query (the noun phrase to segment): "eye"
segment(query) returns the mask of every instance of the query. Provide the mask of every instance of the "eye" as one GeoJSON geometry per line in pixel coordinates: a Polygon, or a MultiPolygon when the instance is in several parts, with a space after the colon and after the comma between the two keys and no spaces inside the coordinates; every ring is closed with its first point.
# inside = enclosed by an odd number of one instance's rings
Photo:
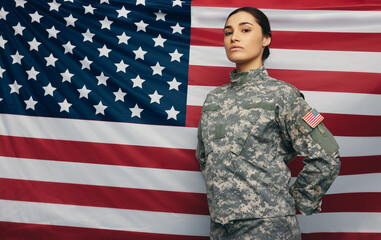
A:
{"type": "Polygon", "coordinates": [[[230,32],[224,32],[224,35],[227,36],[231,35],[232,34],[231,30],[230,32]]]}
{"type": "Polygon", "coordinates": [[[250,29],[243,29],[242,32],[250,32],[250,29]]]}

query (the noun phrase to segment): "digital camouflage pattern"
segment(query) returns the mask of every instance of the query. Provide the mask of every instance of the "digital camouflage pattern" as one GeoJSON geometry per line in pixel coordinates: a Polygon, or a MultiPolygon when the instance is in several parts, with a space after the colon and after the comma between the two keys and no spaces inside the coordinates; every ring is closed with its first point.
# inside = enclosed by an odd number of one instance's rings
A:
{"type": "Polygon", "coordinates": [[[267,218],[244,220],[236,220],[224,225],[211,221],[211,230],[210,239],[213,240],[301,240],[301,236],[299,227],[296,216],[295,215],[291,216],[277,217],[271,218],[267,218]]]}
{"type": "Polygon", "coordinates": [[[208,203],[211,218],[215,223],[226,224],[235,220],[295,215],[295,205],[303,214],[308,215],[319,212],[322,198],[338,174],[340,166],[338,146],[333,136],[322,123],[313,129],[302,119],[312,108],[307,104],[299,91],[290,84],[269,77],[265,68],[261,68],[242,73],[231,72],[231,83],[217,88],[208,94],[204,104],[198,131],[198,144],[196,154],[202,172],[206,179],[208,203]],[[305,166],[290,189],[289,185],[291,176],[290,171],[286,165],[297,155],[303,155],[305,166]]]}

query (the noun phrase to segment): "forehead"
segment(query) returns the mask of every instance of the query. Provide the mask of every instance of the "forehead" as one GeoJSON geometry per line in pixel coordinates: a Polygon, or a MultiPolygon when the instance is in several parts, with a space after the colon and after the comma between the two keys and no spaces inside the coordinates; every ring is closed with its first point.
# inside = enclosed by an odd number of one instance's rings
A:
{"type": "Polygon", "coordinates": [[[231,18],[227,19],[225,26],[236,26],[240,24],[241,23],[246,22],[250,23],[254,25],[257,24],[256,20],[254,17],[254,16],[247,12],[243,11],[241,11],[229,17],[231,18]]]}

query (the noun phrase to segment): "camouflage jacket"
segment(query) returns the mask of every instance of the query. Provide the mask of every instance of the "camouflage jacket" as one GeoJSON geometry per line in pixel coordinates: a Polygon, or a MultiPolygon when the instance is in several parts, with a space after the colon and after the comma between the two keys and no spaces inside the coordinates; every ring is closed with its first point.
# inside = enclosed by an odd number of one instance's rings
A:
{"type": "Polygon", "coordinates": [[[209,211],[213,221],[224,224],[233,220],[270,217],[291,215],[295,214],[295,206],[305,215],[319,212],[322,198],[338,174],[340,166],[338,146],[333,136],[321,122],[313,128],[302,118],[313,109],[307,104],[302,95],[296,88],[289,84],[269,77],[265,68],[261,68],[241,73],[232,72],[230,83],[217,88],[208,94],[204,104],[198,130],[198,143],[196,155],[206,182],[209,211]],[[299,174],[294,184],[290,187],[291,174],[286,164],[298,155],[304,156],[304,168],[299,174]]]}

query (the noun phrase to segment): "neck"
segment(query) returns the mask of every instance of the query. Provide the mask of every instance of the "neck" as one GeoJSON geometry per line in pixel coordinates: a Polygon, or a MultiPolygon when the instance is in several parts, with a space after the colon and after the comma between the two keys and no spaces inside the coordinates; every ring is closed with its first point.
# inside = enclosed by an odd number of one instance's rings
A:
{"type": "Polygon", "coordinates": [[[241,72],[245,72],[250,70],[252,69],[256,69],[260,68],[263,64],[262,60],[258,61],[257,61],[253,63],[246,63],[244,64],[236,63],[236,67],[237,73],[241,72]]]}

